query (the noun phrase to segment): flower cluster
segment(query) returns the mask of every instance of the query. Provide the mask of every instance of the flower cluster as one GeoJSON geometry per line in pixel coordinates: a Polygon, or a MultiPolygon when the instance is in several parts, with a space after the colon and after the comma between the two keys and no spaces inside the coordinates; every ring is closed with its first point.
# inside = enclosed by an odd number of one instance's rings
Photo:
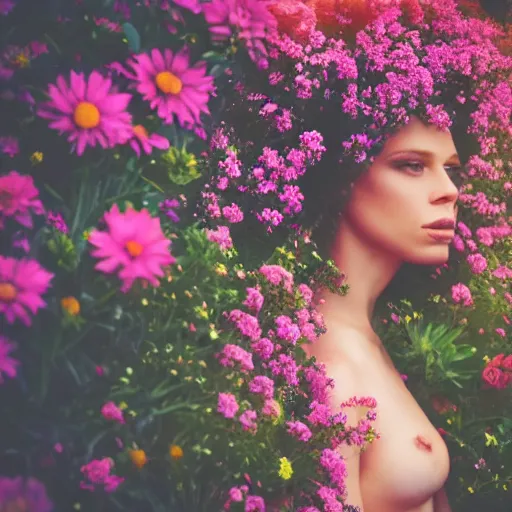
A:
{"type": "Polygon", "coordinates": [[[501,353],[494,357],[487,365],[482,373],[482,379],[487,387],[498,389],[506,389],[512,382],[512,355],[505,356],[505,354],[501,353]]]}

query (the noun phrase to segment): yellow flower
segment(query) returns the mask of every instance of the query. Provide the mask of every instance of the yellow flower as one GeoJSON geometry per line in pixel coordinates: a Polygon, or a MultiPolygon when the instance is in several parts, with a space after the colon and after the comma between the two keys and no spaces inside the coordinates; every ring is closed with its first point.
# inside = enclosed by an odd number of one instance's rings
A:
{"type": "Polygon", "coordinates": [[[134,450],[129,450],[129,455],[132,462],[138,469],[140,469],[146,465],[148,461],[146,454],[144,450],[138,449],[134,450]]]}
{"type": "Polygon", "coordinates": [[[474,493],[474,489],[472,487],[468,487],[468,492],[472,494],[474,493]]]}
{"type": "Polygon", "coordinates": [[[228,272],[227,266],[221,263],[217,263],[215,266],[215,271],[218,275],[222,276],[226,276],[228,272]]]}
{"type": "Polygon", "coordinates": [[[169,448],[169,454],[172,459],[177,460],[182,458],[184,454],[182,449],[180,446],[176,445],[171,445],[169,448]]]}
{"type": "Polygon", "coordinates": [[[39,151],[36,151],[31,155],[30,160],[33,165],[35,165],[39,164],[43,161],[43,157],[44,157],[43,153],[39,151]]]}
{"type": "Polygon", "coordinates": [[[491,445],[492,443],[494,446],[498,446],[498,442],[495,436],[493,435],[489,435],[486,431],[485,433],[486,441],[486,445],[487,447],[491,445]]]}
{"type": "Polygon", "coordinates": [[[78,300],[74,297],[72,296],[68,296],[70,297],[65,297],[61,299],[61,305],[64,310],[70,315],[73,316],[77,316],[80,312],[80,304],[78,300]]]}
{"type": "Polygon", "coordinates": [[[286,480],[290,479],[293,473],[293,471],[292,466],[290,462],[286,457],[283,457],[279,459],[280,463],[280,468],[278,472],[278,474],[282,479],[286,480]]]}

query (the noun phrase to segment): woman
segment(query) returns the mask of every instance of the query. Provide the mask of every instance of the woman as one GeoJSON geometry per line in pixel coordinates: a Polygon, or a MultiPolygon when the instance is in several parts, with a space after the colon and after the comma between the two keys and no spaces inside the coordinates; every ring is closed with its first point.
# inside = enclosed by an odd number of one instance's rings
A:
{"type": "MultiPolygon", "coordinates": [[[[449,471],[449,459],[446,445],[404,384],[385,348],[371,326],[376,301],[404,262],[422,265],[438,265],[446,262],[454,231],[458,190],[449,175],[461,167],[451,134],[412,118],[408,124],[391,137],[368,170],[354,185],[331,245],[330,256],[347,277],[350,288],[348,294],[342,296],[324,292],[318,310],[323,314],[328,332],[314,344],[306,346],[308,355],[325,364],[329,375],[336,383],[330,400],[333,408],[353,396],[371,396],[377,399],[377,420],[375,426],[382,437],[361,454],[356,448],[342,448],[348,462],[347,503],[359,506],[366,512],[438,512],[450,510],[443,487],[449,471]]],[[[354,409],[346,409],[350,423],[356,423],[365,414],[354,409]]]]}
{"type": "MultiPolygon", "coordinates": [[[[231,190],[227,177],[214,176],[210,190],[222,189],[211,211],[236,201],[246,214],[253,213],[274,233],[288,214],[300,212],[302,226],[312,229],[312,237],[322,256],[330,257],[345,275],[349,290],[345,296],[321,289],[317,294],[318,311],[322,313],[327,330],[314,344],[302,345],[307,355],[326,365],[326,372],[334,381],[329,403],[334,414],[352,397],[374,397],[377,403],[375,427],[380,436],[363,451],[347,444],[338,448],[347,461],[346,496],[344,502],[366,512],[447,512],[451,510],[443,487],[451,469],[447,447],[403,382],[371,323],[377,300],[405,267],[425,268],[446,263],[454,236],[459,190],[455,183],[463,159],[466,175],[481,176],[485,158],[491,161],[494,142],[509,138],[509,110],[497,106],[508,104],[507,79],[487,80],[491,73],[500,73],[510,67],[493,46],[494,29],[463,18],[451,0],[369,2],[376,8],[365,30],[333,41],[310,29],[317,22],[309,2],[286,1],[273,4],[284,32],[298,37],[293,41],[286,37],[276,40],[268,76],[260,71],[246,81],[252,88],[233,101],[225,122],[234,129],[237,164],[243,161],[231,190]],[[483,122],[484,111],[499,118],[499,122],[483,122]],[[250,112],[258,112],[258,121],[248,122],[250,112]],[[386,4],[403,5],[403,9],[386,9],[386,4]],[[472,161],[467,151],[480,156],[472,161]],[[306,170],[308,158],[315,168],[306,170]]],[[[352,426],[367,414],[362,408],[342,407],[352,426]]],[[[251,241],[236,245],[253,254],[255,234],[251,230],[251,241]]],[[[247,239],[247,223],[237,225],[247,239]]],[[[316,2],[315,7],[324,5],[330,10],[333,2],[316,2]]],[[[348,6],[365,2],[334,2],[348,6]]],[[[231,226],[234,237],[238,227],[231,226]]]]}

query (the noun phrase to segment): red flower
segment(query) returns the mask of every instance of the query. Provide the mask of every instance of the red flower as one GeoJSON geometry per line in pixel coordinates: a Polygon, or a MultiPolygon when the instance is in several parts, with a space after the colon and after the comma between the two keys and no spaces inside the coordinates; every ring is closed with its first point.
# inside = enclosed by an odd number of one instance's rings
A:
{"type": "Polygon", "coordinates": [[[512,353],[505,358],[503,360],[501,365],[503,369],[510,370],[512,370],[512,353]]]}
{"type": "Polygon", "coordinates": [[[494,388],[499,389],[504,389],[510,381],[510,376],[506,374],[501,370],[493,366],[487,366],[482,373],[482,378],[487,385],[494,388]]]}

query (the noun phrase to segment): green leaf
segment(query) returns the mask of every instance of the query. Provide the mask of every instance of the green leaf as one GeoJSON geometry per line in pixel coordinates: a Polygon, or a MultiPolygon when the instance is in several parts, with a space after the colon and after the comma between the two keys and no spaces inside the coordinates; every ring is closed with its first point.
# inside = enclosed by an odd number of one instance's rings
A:
{"type": "Polygon", "coordinates": [[[139,52],[141,45],[141,41],[139,33],[131,23],[126,22],[122,26],[128,42],[130,49],[135,52],[139,52]]]}

